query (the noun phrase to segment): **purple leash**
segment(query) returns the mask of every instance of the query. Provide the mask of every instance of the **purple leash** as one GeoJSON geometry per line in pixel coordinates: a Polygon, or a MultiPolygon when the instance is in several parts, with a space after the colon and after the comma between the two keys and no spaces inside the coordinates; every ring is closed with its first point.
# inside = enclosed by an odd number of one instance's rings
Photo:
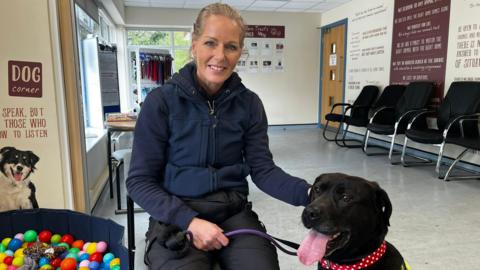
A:
{"type": "Polygon", "coordinates": [[[268,240],[275,246],[282,251],[288,255],[297,256],[296,250],[299,248],[299,244],[291,242],[287,240],[277,238],[270,235],[266,233],[253,229],[238,229],[225,233],[224,235],[230,238],[234,236],[245,234],[250,234],[262,237],[268,240]],[[281,243],[292,248],[296,251],[292,251],[288,250],[279,243],[281,243]]]}

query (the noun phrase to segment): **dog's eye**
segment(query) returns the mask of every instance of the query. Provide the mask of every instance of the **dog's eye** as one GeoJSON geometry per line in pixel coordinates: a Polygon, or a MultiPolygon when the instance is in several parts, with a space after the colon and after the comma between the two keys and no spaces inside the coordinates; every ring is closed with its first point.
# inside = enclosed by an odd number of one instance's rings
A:
{"type": "Polygon", "coordinates": [[[347,203],[351,202],[352,200],[352,196],[349,195],[345,193],[342,195],[342,200],[347,203]]]}

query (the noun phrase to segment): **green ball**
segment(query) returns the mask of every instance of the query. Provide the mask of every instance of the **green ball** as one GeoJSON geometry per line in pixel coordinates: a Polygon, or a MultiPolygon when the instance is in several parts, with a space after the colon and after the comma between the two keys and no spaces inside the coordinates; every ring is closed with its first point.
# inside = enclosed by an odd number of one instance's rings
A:
{"type": "Polygon", "coordinates": [[[57,234],[53,234],[55,235],[52,235],[50,242],[51,240],[51,243],[59,243],[61,240],[61,235],[57,234]]]}
{"type": "Polygon", "coordinates": [[[0,253],[4,253],[5,252],[7,248],[2,244],[0,244],[0,253]]]}
{"type": "Polygon", "coordinates": [[[66,258],[71,258],[76,259],[74,260],[78,262],[78,255],[74,253],[68,253],[66,256],[66,258]]]}
{"type": "Polygon", "coordinates": [[[59,243],[58,246],[63,246],[67,248],[68,249],[69,249],[69,245],[67,243],[61,242],[63,243],[59,243]]]}
{"type": "Polygon", "coordinates": [[[120,268],[120,265],[114,265],[114,267],[113,265],[111,269],[110,267],[110,270],[120,270],[121,266],[120,268]]]}
{"type": "Polygon", "coordinates": [[[29,230],[24,233],[24,241],[27,242],[35,242],[37,239],[37,235],[36,231],[32,230],[29,230]]]}
{"type": "Polygon", "coordinates": [[[12,239],[10,238],[4,238],[1,243],[4,247],[8,247],[9,244],[12,239]]]}
{"type": "Polygon", "coordinates": [[[67,251],[70,253],[77,254],[81,251],[77,248],[72,248],[67,251]]]}

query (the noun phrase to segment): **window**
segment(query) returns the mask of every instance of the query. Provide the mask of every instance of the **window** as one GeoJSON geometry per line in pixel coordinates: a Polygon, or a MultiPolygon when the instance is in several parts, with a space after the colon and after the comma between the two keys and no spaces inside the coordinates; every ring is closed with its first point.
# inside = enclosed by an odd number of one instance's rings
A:
{"type": "Polygon", "coordinates": [[[187,63],[190,61],[190,50],[191,36],[189,30],[127,30],[127,44],[130,46],[140,46],[148,48],[149,47],[157,49],[165,49],[170,51],[170,53],[174,59],[173,64],[173,71],[175,72],[182,68],[187,63]]]}

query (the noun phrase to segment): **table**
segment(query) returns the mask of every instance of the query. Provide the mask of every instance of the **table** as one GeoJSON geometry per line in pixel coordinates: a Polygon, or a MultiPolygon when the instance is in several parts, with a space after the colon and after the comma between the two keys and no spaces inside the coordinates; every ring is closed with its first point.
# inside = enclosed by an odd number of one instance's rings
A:
{"type": "MultiPolygon", "coordinates": [[[[112,158],[111,140],[111,135],[115,132],[132,132],[135,130],[136,120],[131,120],[129,121],[108,121],[104,123],[107,129],[107,155],[109,174],[110,198],[113,198],[113,184],[112,167],[112,163],[111,156],[112,158]]],[[[117,205],[117,209],[115,210],[115,214],[126,214],[126,209],[121,209],[120,182],[118,177],[116,183],[117,205]]],[[[134,212],[144,212],[144,210],[139,208],[134,210],[134,212]]]]}

